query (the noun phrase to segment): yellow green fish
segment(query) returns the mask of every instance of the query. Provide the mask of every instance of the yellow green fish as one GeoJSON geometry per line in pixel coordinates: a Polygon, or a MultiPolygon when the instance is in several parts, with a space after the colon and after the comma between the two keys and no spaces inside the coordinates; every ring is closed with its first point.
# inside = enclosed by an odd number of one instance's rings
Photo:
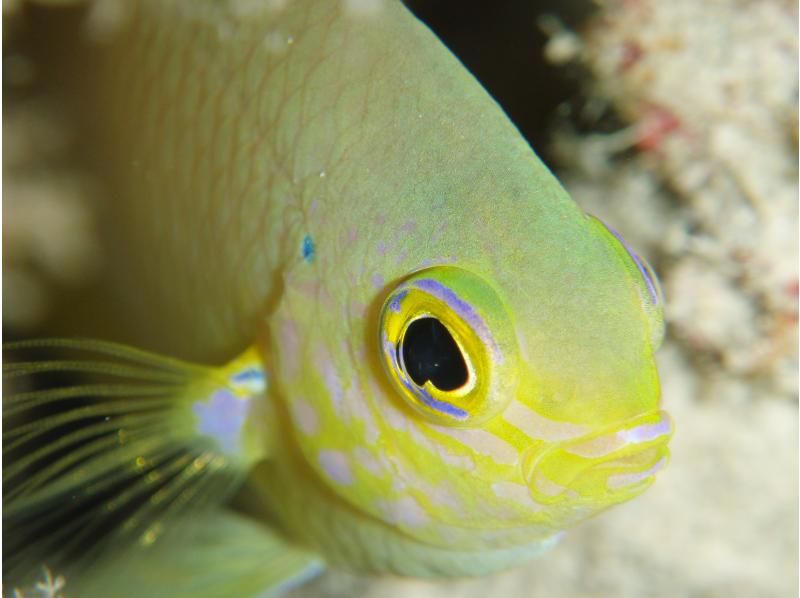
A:
{"type": "Polygon", "coordinates": [[[644,491],[667,461],[672,425],[661,404],[654,354],[663,337],[662,297],[655,276],[619,235],[577,207],[492,99],[432,33],[395,0],[139,0],[128,3],[113,32],[86,54],[69,84],[77,90],[76,114],[86,125],[86,148],[100,168],[110,201],[104,207],[108,275],[100,303],[119,315],[115,336],[173,357],[102,341],[50,340],[6,344],[4,413],[4,504],[7,587],[29,584],[46,566],[64,576],[69,596],[274,596],[327,567],[425,577],[483,575],[522,563],[551,547],[568,527],[644,491]],[[38,358],[42,351],[67,350],[69,357],[38,358]],[[41,374],[54,378],[44,389],[35,385],[41,374]]]}

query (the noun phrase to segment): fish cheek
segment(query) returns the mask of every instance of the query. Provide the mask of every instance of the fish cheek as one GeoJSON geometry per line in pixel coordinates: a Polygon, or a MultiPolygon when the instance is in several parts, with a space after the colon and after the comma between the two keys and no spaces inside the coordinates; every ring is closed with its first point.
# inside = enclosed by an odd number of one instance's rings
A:
{"type": "Polygon", "coordinates": [[[315,272],[303,271],[311,266],[305,263],[285,276],[283,294],[270,317],[267,341],[272,379],[270,385],[285,427],[282,432],[285,438],[300,449],[305,460],[323,477],[327,476],[334,484],[350,485],[353,481],[352,470],[343,454],[349,450],[357,433],[351,413],[352,381],[348,371],[349,355],[341,350],[341,337],[346,325],[343,321],[335,319],[341,311],[333,308],[332,300],[315,272]]]}

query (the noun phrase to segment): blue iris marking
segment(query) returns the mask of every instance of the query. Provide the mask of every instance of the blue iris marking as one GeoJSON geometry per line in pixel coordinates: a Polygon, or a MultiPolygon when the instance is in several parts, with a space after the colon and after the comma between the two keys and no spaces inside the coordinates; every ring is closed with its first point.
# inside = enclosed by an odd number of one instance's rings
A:
{"type": "Polygon", "coordinates": [[[313,241],[310,235],[305,235],[302,244],[302,251],[303,259],[307,262],[312,262],[314,258],[315,252],[315,246],[313,241]]]}
{"type": "Polygon", "coordinates": [[[396,313],[399,313],[401,308],[401,303],[408,294],[408,290],[403,290],[396,295],[392,300],[389,305],[390,310],[396,313]]]}
{"type": "Polygon", "coordinates": [[[432,397],[424,389],[413,384],[409,381],[401,377],[401,382],[409,392],[421,399],[424,404],[435,410],[452,416],[457,419],[464,420],[468,417],[469,413],[466,411],[446,402],[438,400],[432,397]]]}
{"type": "Polygon", "coordinates": [[[439,411],[450,415],[458,419],[466,419],[468,415],[468,412],[453,405],[445,402],[434,399],[423,392],[424,396],[422,398],[427,405],[439,411]]]}

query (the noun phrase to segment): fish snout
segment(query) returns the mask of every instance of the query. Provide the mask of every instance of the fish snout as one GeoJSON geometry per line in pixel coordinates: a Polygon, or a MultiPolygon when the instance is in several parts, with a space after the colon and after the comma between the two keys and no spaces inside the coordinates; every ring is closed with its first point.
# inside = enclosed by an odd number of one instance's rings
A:
{"type": "Polygon", "coordinates": [[[654,481],[656,473],[665,467],[669,458],[668,444],[673,432],[672,420],[665,411],[659,410],[640,415],[610,427],[568,440],[536,446],[524,455],[522,461],[523,474],[533,498],[539,504],[557,504],[573,503],[577,506],[608,506],[626,501],[641,493],[654,481]]]}

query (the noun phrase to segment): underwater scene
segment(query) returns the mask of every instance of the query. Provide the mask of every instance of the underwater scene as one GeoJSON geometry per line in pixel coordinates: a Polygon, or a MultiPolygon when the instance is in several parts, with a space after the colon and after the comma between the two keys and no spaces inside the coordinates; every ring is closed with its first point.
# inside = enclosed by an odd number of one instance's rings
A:
{"type": "Polygon", "coordinates": [[[785,0],[696,2],[549,0],[18,0],[3,4],[3,596],[30,597],[476,597],[480,596],[789,597],[798,593],[798,6],[785,0]]]}

